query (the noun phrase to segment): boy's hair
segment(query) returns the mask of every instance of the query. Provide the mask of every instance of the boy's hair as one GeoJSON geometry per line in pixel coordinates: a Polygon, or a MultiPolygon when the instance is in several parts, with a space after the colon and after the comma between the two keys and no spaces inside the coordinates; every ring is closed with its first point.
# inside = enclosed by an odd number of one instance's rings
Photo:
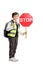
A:
{"type": "Polygon", "coordinates": [[[19,13],[17,12],[13,12],[12,14],[12,18],[14,15],[19,15],[19,13]]]}

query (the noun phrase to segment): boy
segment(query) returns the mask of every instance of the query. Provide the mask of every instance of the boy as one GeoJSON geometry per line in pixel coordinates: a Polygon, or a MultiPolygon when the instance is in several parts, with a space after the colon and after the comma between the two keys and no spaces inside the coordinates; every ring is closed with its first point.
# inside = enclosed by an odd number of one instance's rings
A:
{"type": "MultiPolygon", "coordinates": [[[[18,21],[19,14],[17,12],[13,12],[15,13],[12,13],[12,20],[8,22],[6,29],[7,33],[7,35],[9,42],[9,60],[14,61],[18,61],[15,57],[16,50],[18,42],[18,35],[20,24],[18,24],[17,19],[18,21]]],[[[22,34],[22,35],[26,34],[26,32],[20,34],[22,34]]]]}

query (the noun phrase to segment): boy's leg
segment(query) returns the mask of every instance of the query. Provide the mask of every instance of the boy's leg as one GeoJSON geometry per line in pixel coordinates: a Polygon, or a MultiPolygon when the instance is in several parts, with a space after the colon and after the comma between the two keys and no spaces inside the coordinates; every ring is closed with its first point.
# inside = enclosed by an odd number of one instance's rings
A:
{"type": "Polygon", "coordinates": [[[14,56],[14,48],[15,38],[9,38],[9,58],[15,57],[14,56]]]}
{"type": "Polygon", "coordinates": [[[14,46],[14,58],[15,56],[15,55],[18,43],[18,37],[15,37],[14,46]]]}

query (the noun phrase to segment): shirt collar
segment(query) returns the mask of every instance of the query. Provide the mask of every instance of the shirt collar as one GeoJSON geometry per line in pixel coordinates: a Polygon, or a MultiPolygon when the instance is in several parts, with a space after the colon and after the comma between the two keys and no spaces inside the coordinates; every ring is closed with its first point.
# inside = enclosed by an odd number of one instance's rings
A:
{"type": "Polygon", "coordinates": [[[14,23],[16,23],[18,22],[14,20],[10,20],[14,23]]]}

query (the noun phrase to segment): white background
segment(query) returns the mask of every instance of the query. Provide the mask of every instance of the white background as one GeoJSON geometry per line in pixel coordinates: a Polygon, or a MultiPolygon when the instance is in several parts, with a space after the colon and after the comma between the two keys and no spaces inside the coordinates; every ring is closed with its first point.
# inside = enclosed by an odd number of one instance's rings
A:
{"type": "MultiPolygon", "coordinates": [[[[30,65],[43,65],[43,0],[0,0],[0,65],[27,65],[25,64],[30,65]],[[19,61],[17,62],[10,62],[9,60],[9,56],[8,58],[9,54],[9,43],[7,38],[4,38],[3,33],[4,27],[6,22],[10,21],[11,20],[11,16],[12,12],[13,12],[17,11],[20,15],[23,13],[30,13],[33,17],[33,24],[29,27],[27,29],[28,35],[26,40],[24,36],[20,36],[19,38],[17,51],[16,56],[17,59],[18,57],[19,61]]],[[[24,31],[23,27],[22,28],[24,31]]]]}

